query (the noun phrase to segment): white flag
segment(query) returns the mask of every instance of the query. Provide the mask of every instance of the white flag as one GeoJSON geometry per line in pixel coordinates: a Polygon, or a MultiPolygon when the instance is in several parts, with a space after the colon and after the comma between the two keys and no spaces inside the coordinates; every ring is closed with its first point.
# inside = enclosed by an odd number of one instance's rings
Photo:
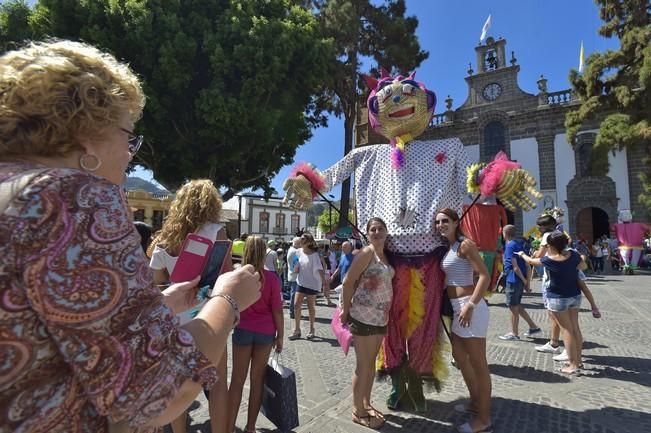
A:
{"type": "Polygon", "coordinates": [[[581,41],[579,57],[579,65],[578,72],[581,73],[583,72],[584,68],[584,50],[583,41],[581,41]]]}
{"type": "Polygon", "coordinates": [[[480,42],[483,42],[487,35],[487,33],[490,28],[492,24],[492,19],[490,13],[489,15],[483,26],[482,31],[480,38],[480,42]]]}

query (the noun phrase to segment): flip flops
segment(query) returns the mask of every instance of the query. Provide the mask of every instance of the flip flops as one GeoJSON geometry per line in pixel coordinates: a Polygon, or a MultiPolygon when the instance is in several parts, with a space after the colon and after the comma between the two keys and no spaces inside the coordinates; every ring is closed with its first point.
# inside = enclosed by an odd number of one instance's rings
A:
{"type": "Polygon", "coordinates": [[[367,412],[366,415],[361,416],[357,414],[353,410],[352,415],[352,421],[355,423],[371,429],[379,429],[385,424],[385,420],[374,416],[367,412]]]}

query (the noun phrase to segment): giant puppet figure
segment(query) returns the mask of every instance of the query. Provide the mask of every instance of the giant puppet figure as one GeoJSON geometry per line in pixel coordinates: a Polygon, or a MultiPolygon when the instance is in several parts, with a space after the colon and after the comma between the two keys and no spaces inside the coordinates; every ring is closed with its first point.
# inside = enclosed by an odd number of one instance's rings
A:
{"type": "Polygon", "coordinates": [[[621,210],[619,213],[619,224],[611,224],[611,230],[615,231],[619,245],[618,247],[624,263],[624,272],[628,274],[633,274],[638,265],[643,247],[644,236],[651,231],[651,227],[643,223],[632,222],[632,213],[628,210],[621,210]]]}
{"type": "MultiPolygon", "coordinates": [[[[432,229],[436,210],[447,207],[460,211],[466,190],[468,158],[460,139],[422,140],[417,138],[430,124],[436,100],[435,94],[415,79],[415,74],[393,77],[383,70],[380,79],[364,76],[371,91],[367,101],[370,124],[374,130],[388,139],[390,143],[356,148],[341,160],[321,173],[308,163],[299,163],[285,183],[286,198],[294,207],[307,208],[318,193],[325,193],[354,174],[357,219],[364,224],[372,217],[380,217],[387,223],[389,234],[386,244],[389,258],[396,272],[393,282],[394,296],[389,315],[388,332],[378,356],[378,367],[391,374],[392,389],[386,405],[394,409],[404,402],[421,412],[427,408],[422,386],[422,379],[433,379],[436,386],[447,371],[441,345],[440,312],[446,279],[439,264],[446,249],[440,236],[432,229]]],[[[489,177],[493,181],[491,193],[509,202],[534,205],[525,193],[536,182],[516,164],[500,170],[504,166],[495,163],[493,167],[474,166],[472,186],[489,177]]]]}

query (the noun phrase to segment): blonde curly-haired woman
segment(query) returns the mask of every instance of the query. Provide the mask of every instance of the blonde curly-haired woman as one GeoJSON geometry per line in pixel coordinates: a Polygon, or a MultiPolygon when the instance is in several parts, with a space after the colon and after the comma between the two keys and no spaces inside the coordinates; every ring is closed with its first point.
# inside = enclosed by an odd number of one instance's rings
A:
{"type": "MultiPolygon", "coordinates": [[[[212,182],[206,179],[188,181],[176,193],[162,228],[155,237],[151,245],[151,257],[150,266],[153,270],[155,284],[166,284],[176,262],[186,236],[190,233],[194,233],[212,240],[227,240],[226,230],[218,223],[222,206],[221,196],[212,182]]],[[[225,351],[217,368],[220,380],[210,389],[209,409],[212,433],[226,433],[227,417],[227,386],[226,382],[227,366],[227,354],[225,351]]],[[[186,433],[186,414],[184,413],[171,423],[174,433],[186,433]]],[[[190,320],[189,312],[185,312],[180,315],[181,323],[190,320]]],[[[228,269],[233,267],[227,262],[228,269]]],[[[225,259],[230,261],[230,255],[225,259]]]]}

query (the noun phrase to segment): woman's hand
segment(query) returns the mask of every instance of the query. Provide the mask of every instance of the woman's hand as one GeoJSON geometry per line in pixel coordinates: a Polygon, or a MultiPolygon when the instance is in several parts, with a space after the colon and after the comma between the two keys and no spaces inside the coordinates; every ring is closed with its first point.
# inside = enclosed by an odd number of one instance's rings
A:
{"type": "Polygon", "coordinates": [[[196,297],[198,288],[196,288],[201,276],[197,276],[194,280],[173,284],[162,291],[164,304],[168,307],[176,314],[180,313],[196,306],[199,302],[196,297]]]}
{"type": "Polygon", "coordinates": [[[472,316],[474,309],[470,304],[466,303],[461,309],[459,317],[459,322],[462,327],[469,327],[472,319],[472,316]]]}
{"type": "Polygon", "coordinates": [[[339,318],[340,322],[342,325],[346,325],[348,323],[349,311],[348,309],[342,309],[340,312],[339,318]]]}
{"type": "Polygon", "coordinates": [[[279,336],[275,338],[273,345],[274,348],[276,353],[281,353],[283,349],[283,336],[279,336]]]}
{"type": "Polygon", "coordinates": [[[222,274],[217,280],[213,289],[212,297],[219,293],[226,294],[233,298],[241,311],[243,311],[258,300],[261,295],[261,278],[258,272],[256,272],[252,265],[248,264],[236,270],[222,274]]]}

